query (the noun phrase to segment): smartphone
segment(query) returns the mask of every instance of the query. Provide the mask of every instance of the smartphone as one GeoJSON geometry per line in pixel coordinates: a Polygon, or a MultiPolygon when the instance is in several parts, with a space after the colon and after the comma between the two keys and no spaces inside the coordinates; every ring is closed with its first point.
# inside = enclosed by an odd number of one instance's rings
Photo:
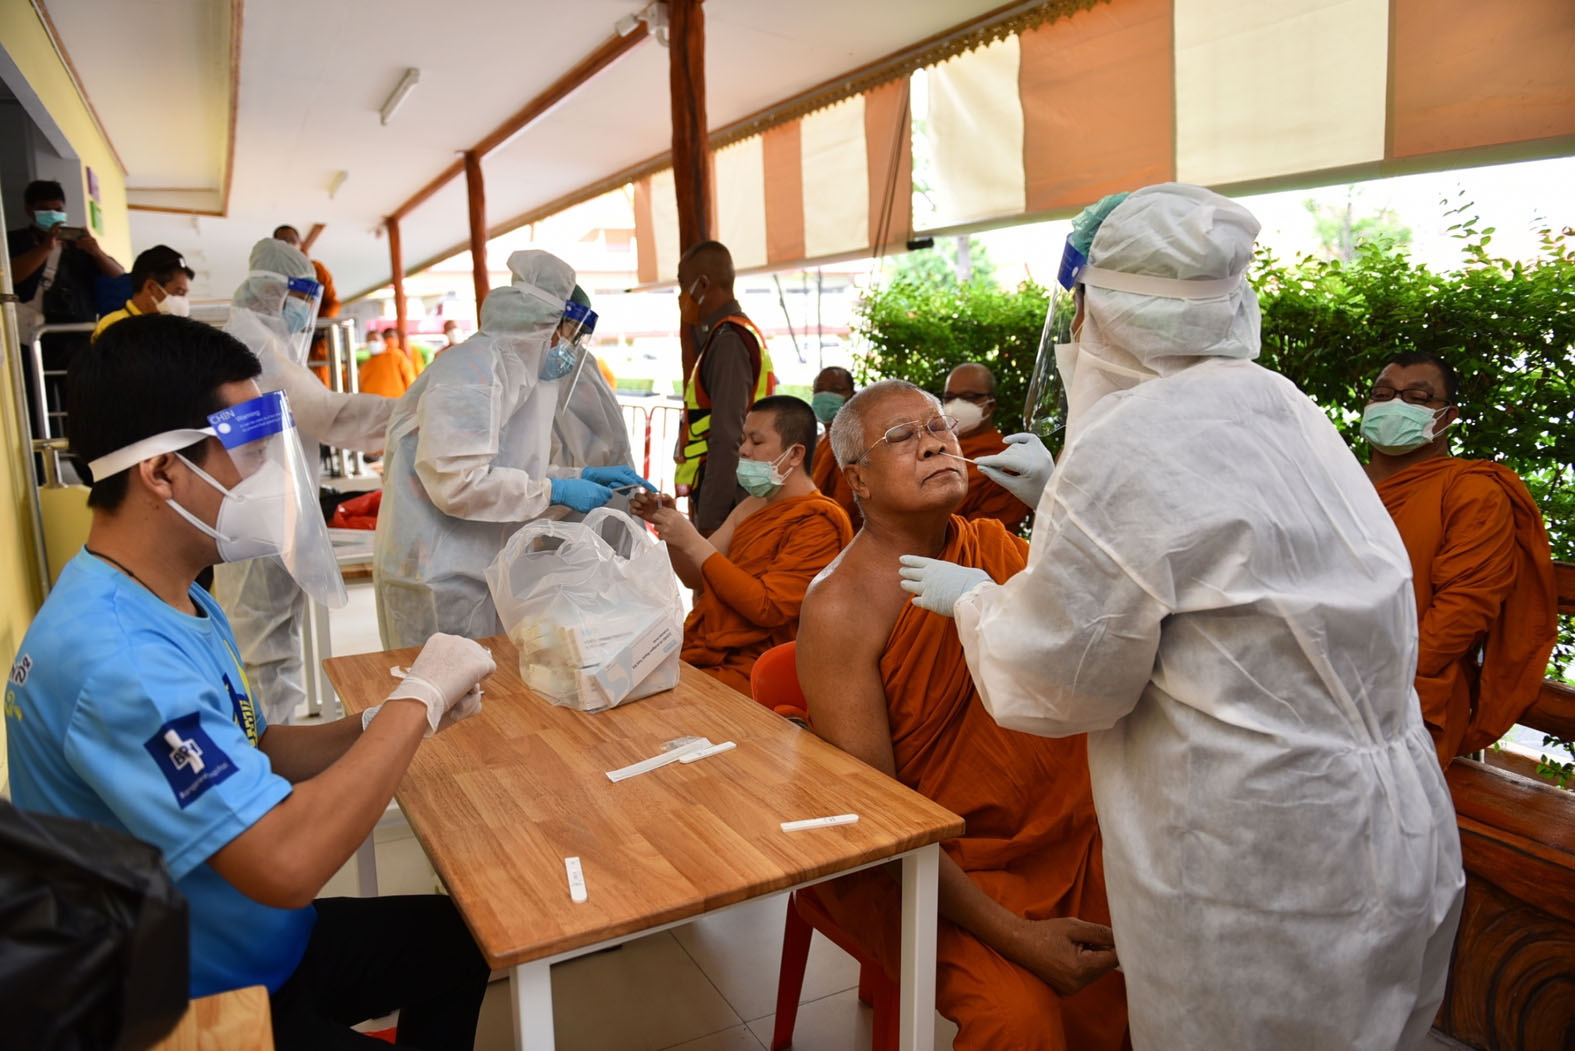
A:
{"type": "Polygon", "coordinates": [[[56,237],[63,240],[74,241],[79,239],[87,234],[87,230],[83,227],[71,226],[62,224],[54,227],[53,231],[56,237]]]}

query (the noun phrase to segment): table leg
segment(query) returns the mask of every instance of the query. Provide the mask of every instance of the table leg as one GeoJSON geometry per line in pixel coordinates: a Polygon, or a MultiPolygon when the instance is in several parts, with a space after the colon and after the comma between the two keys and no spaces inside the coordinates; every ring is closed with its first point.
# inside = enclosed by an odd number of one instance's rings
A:
{"type": "Polygon", "coordinates": [[[903,1051],[931,1051],[934,1043],[934,1004],[936,969],[936,937],[938,910],[938,845],[932,844],[902,857],[902,953],[900,979],[900,1013],[899,1046],[903,1051]]]}
{"type": "Polygon", "coordinates": [[[377,897],[379,892],[374,829],[357,849],[355,856],[359,897],[366,898],[377,897]]]}
{"type": "Polygon", "coordinates": [[[511,996],[513,1006],[514,1044],[517,1051],[555,1051],[555,1042],[552,1009],[550,966],[545,960],[515,966],[510,972],[511,996]]]}

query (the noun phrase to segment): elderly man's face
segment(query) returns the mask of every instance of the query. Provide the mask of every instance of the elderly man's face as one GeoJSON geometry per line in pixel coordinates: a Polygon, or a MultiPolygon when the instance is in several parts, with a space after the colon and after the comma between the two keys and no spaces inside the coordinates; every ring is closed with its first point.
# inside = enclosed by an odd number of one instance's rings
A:
{"type": "Polygon", "coordinates": [[[937,421],[942,412],[927,395],[916,391],[898,391],[870,405],[863,413],[865,454],[850,473],[849,483],[869,508],[868,513],[882,510],[913,511],[956,507],[967,494],[968,483],[956,434],[937,421]]]}

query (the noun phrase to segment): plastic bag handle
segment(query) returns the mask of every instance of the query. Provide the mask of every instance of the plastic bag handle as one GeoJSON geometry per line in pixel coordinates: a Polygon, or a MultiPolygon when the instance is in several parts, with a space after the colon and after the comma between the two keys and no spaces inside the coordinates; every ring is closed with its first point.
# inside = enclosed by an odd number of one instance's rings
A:
{"type": "Polygon", "coordinates": [[[597,536],[602,538],[615,553],[624,558],[631,558],[640,547],[649,546],[655,543],[643,523],[635,519],[632,515],[614,508],[603,506],[594,509],[586,514],[581,523],[592,530],[597,536]],[[611,520],[621,526],[631,542],[626,552],[612,543],[601,530],[601,522],[611,520]]]}

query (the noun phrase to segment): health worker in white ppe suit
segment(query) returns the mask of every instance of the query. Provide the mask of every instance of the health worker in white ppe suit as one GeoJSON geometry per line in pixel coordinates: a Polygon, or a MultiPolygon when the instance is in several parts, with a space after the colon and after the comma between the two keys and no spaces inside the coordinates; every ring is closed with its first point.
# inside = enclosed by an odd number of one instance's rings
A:
{"type": "MultiPolygon", "coordinates": [[[[308,257],[284,242],[267,237],[257,242],[249,257],[249,275],[236,290],[224,329],[254,352],[263,366],[257,382],[263,391],[284,390],[288,396],[310,470],[314,496],[321,471],[317,443],[366,452],[381,451],[394,400],[371,394],[347,394],[328,390],[305,365],[322,292],[308,257]]],[[[302,637],[309,600],[278,558],[269,557],[215,566],[214,594],[232,622],[249,678],[271,723],[286,724],[306,698],[302,637]]]]}
{"type": "Polygon", "coordinates": [[[1316,406],[1284,378],[1258,366],[1260,314],[1245,273],[1260,224],[1240,205],[1200,187],[1164,183],[1104,201],[1078,218],[1063,267],[1063,285],[1078,291],[1077,336],[1053,350],[1068,394],[1067,446],[1040,493],[1025,494],[1038,509],[1027,569],[1000,586],[959,565],[908,556],[902,574],[918,605],[954,617],[982,701],[1001,726],[1053,737],[1086,732],[1117,951],[1128,985],[1133,1046],[1142,1049],[1396,1049],[1423,1042],[1441,998],[1464,886],[1454,811],[1413,691],[1418,632],[1406,549],[1351,453],[1316,406]]]}
{"type": "Polygon", "coordinates": [[[504,633],[484,573],[519,526],[561,508],[583,514],[612,500],[615,487],[650,486],[628,466],[559,467],[549,461],[560,385],[579,366],[589,309],[571,300],[576,277],[568,264],[546,252],[526,249],[509,256],[512,284],[489,292],[482,306],[479,332],[435,358],[399,402],[389,429],[383,495],[374,549],[374,574],[381,639],[390,648],[418,644],[438,630],[475,639],[504,633]]]}

